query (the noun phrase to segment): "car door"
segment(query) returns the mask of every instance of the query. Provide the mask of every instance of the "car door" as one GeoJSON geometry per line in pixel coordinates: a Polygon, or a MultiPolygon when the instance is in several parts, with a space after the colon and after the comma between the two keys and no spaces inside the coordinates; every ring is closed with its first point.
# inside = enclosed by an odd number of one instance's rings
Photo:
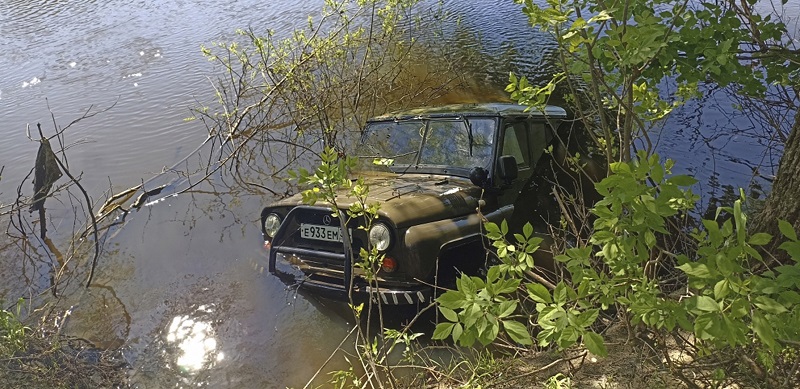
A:
{"type": "Polygon", "coordinates": [[[514,204],[514,214],[509,222],[512,229],[519,231],[526,222],[531,222],[537,232],[543,233],[547,232],[547,224],[557,222],[560,214],[557,205],[552,196],[552,164],[548,162],[552,159],[546,151],[553,138],[553,132],[549,124],[541,119],[520,118],[506,121],[503,126],[503,138],[500,155],[511,155],[515,157],[519,173],[517,178],[502,194],[503,202],[514,204]]]}
{"type": "Polygon", "coordinates": [[[500,141],[497,156],[513,156],[516,162],[518,171],[517,178],[510,182],[504,182],[500,179],[499,164],[498,162],[493,177],[498,177],[494,183],[502,191],[499,193],[498,200],[499,205],[514,204],[519,197],[520,192],[525,184],[529,179],[532,173],[529,130],[531,125],[523,118],[505,118],[501,123],[501,132],[499,138],[500,141]]]}

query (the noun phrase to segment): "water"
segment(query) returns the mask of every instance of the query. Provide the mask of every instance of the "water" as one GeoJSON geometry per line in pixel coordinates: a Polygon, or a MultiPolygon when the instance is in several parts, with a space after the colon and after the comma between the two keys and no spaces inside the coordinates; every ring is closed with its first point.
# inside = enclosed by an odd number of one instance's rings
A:
{"type": "MultiPolygon", "coordinates": [[[[218,387],[303,387],[350,330],[352,321],[320,302],[304,298],[265,272],[257,217],[266,198],[238,193],[212,194],[207,192],[170,197],[129,215],[124,225],[103,234],[103,247],[92,288],[80,288],[87,276],[91,247],[69,265],[76,273],[60,290],[73,294],[59,301],[60,308],[70,312],[64,332],[88,339],[100,348],[121,347],[132,366],[131,381],[139,387],[197,386],[218,387]]],[[[306,16],[317,11],[318,3],[238,1],[87,1],[34,3],[18,1],[0,3],[0,118],[0,164],[5,166],[0,194],[3,203],[13,202],[18,184],[32,168],[38,144],[26,138],[26,125],[42,122],[46,137],[54,133],[48,105],[62,127],[85,113],[112,108],[75,124],[67,130],[69,166],[97,203],[113,183],[113,193],[143,182],[182,159],[206,138],[206,129],[197,122],[186,122],[190,109],[213,97],[210,80],[218,74],[200,52],[200,46],[233,38],[236,27],[271,28],[284,33],[306,21],[306,16]]],[[[19,284],[30,285],[33,292],[49,283],[53,260],[42,254],[28,261],[20,256],[6,257],[1,265],[3,278],[19,280],[0,285],[0,296],[16,297],[19,284]]],[[[73,201],[48,205],[51,220],[48,234],[63,252],[65,240],[77,231],[69,220],[73,201]]],[[[468,21],[480,16],[495,26],[502,13],[524,20],[512,3],[485,12],[483,6],[452,4],[468,21]]],[[[348,367],[339,356],[326,365],[317,384],[326,382],[329,371],[348,367]]],[[[170,182],[174,177],[167,175],[147,187],[170,182]]],[[[32,185],[26,181],[22,190],[31,191],[32,185]]]]}
{"type": "MultiPolygon", "coordinates": [[[[66,131],[70,171],[83,174],[82,183],[97,202],[112,182],[114,192],[139,184],[179,161],[206,138],[206,129],[197,122],[186,122],[190,109],[212,98],[211,81],[218,73],[200,53],[200,46],[233,38],[236,27],[271,28],[282,34],[305,23],[307,15],[317,12],[319,2],[219,0],[27,2],[13,0],[0,3],[0,166],[6,166],[0,184],[0,203],[13,202],[18,184],[32,168],[38,144],[26,138],[26,125],[41,122],[47,135],[54,132],[49,108],[62,127],[86,112],[106,111],[76,123],[66,131]]],[[[195,386],[218,387],[302,387],[347,334],[352,322],[326,305],[299,295],[265,272],[257,220],[261,207],[270,198],[206,187],[204,191],[170,197],[130,215],[123,227],[107,231],[93,288],[81,289],[91,252],[75,260],[76,278],[64,288],[75,293],[59,303],[71,312],[65,331],[88,339],[100,347],[121,347],[134,368],[130,380],[140,388],[195,386]]],[[[509,71],[522,71],[534,79],[546,77],[546,60],[553,49],[546,37],[530,30],[517,5],[510,1],[449,1],[443,3],[450,20],[485,38],[480,44],[466,35],[452,37],[463,49],[480,51],[473,76],[478,93],[465,99],[492,99],[502,95],[509,71]]],[[[713,159],[689,128],[709,126],[712,132],[725,115],[721,108],[695,115],[685,112],[676,119],[685,132],[662,134],[659,148],[678,158],[684,169],[708,176],[714,167],[724,181],[746,182],[751,174],[728,158],[713,159]]],[[[0,297],[16,298],[19,283],[35,286],[48,283],[52,260],[43,255],[38,263],[15,255],[2,258],[0,277],[19,281],[0,284],[0,297]]],[[[50,235],[58,247],[77,230],[66,217],[80,198],[51,204],[50,235]]],[[[746,156],[752,146],[748,137],[714,140],[733,142],[732,153],[746,156]]],[[[334,358],[323,372],[347,367],[342,358],[334,358]]],[[[166,176],[151,185],[171,182],[174,177],[166,176]]],[[[28,181],[22,190],[33,190],[28,181]]]]}

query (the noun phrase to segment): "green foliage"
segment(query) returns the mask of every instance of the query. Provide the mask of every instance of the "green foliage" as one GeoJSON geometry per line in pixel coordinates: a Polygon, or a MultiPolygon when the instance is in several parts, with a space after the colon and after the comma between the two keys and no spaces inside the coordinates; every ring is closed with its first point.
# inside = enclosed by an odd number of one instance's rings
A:
{"type": "Polygon", "coordinates": [[[565,86],[567,98],[585,125],[596,133],[597,148],[605,151],[608,164],[618,157],[627,162],[633,140],[643,136],[649,152],[648,131],[675,108],[698,96],[700,84],[709,82],[724,86],[736,84],[741,92],[756,96],[764,95],[769,85],[796,85],[800,64],[785,47],[786,28],[783,23],[753,12],[754,0],[744,0],[740,6],[726,0],[714,0],[688,4],[682,0],[628,0],[620,1],[548,0],[544,2],[529,0],[518,0],[533,27],[551,34],[559,47],[559,71],[544,86],[532,86],[526,78],[511,75],[507,89],[513,99],[525,105],[543,106],[558,86],[565,86]],[[619,145],[617,150],[608,149],[613,145],[619,145]]]}
{"type": "Polygon", "coordinates": [[[508,233],[508,227],[507,223],[504,219],[500,226],[490,222],[485,224],[486,235],[492,242],[493,247],[496,249],[497,258],[502,262],[498,267],[500,274],[512,273],[517,276],[521,276],[525,272],[534,267],[533,255],[537,250],[543,239],[533,235],[533,228],[530,223],[526,223],[521,234],[514,234],[515,243],[511,243],[503,239],[508,233]]]}
{"type": "Polygon", "coordinates": [[[389,354],[396,347],[401,346],[403,347],[402,352],[402,360],[406,362],[413,362],[415,358],[414,349],[414,343],[416,339],[424,335],[423,333],[410,333],[388,328],[384,330],[384,339],[391,345],[390,347],[389,354]]]}
{"type": "MultiPolygon", "coordinates": [[[[309,16],[307,23],[288,33],[273,31],[239,30],[232,42],[218,42],[201,49],[203,55],[220,68],[223,74],[215,83],[215,106],[195,108],[193,115],[208,127],[210,136],[218,137],[227,143],[233,140],[242,142],[227,155],[232,158],[249,160],[241,165],[254,169],[275,164],[275,148],[288,148],[287,158],[290,163],[313,143],[320,141],[326,146],[344,146],[369,117],[437,98],[460,78],[451,56],[444,54],[453,49],[434,40],[424,41],[416,38],[423,30],[428,37],[439,30],[431,17],[422,24],[412,8],[419,0],[324,0],[317,16],[309,16]],[[416,66],[419,58],[426,58],[427,73],[416,66]],[[259,163],[251,163],[250,158],[264,159],[259,163]],[[263,144],[281,143],[270,147],[263,144]],[[431,81],[435,79],[437,83],[432,88],[431,81]]],[[[264,172],[270,175],[288,166],[276,166],[264,172]]],[[[436,16],[437,9],[428,9],[436,16]]]]}
{"type": "Polygon", "coordinates": [[[756,338],[768,353],[764,356],[771,358],[784,347],[780,341],[795,341],[800,338],[800,311],[794,307],[800,302],[800,256],[797,250],[800,246],[795,232],[786,221],[779,221],[780,229],[786,240],[780,247],[789,253],[793,263],[779,266],[771,270],[758,273],[751,271],[764,261],[758,247],[769,243],[772,237],[762,233],[749,235],[746,229],[747,215],[742,211],[743,195],[732,207],[719,209],[733,216],[721,223],[711,220],[704,221],[704,230],[695,230],[692,235],[698,243],[697,256],[691,259],[685,256],[679,256],[680,269],[686,274],[691,295],[681,303],[693,325],[684,322],[683,329],[693,331],[698,338],[718,347],[726,345],[731,347],[749,345],[756,338]]]}
{"type": "Polygon", "coordinates": [[[27,333],[31,330],[20,322],[20,315],[24,300],[20,298],[12,311],[0,309],[0,358],[8,358],[12,356],[17,352],[26,348],[27,340],[27,333]]]}
{"type": "Polygon", "coordinates": [[[780,247],[791,255],[793,262],[767,271],[754,272],[764,261],[758,248],[769,243],[772,237],[762,233],[750,234],[747,230],[743,196],[730,207],[719,208],[716,220],[703,220],[703,229],[696,228],[689,235],[695,246],[690,255],[670,253],[661,246],[671,231],[666,224],[682,217],[696,206],[697,197],[687,188],[696,182],[691,177],[671,174],[672,161],[661,163],[657,155],[646,156],[642,151],[635,161],[611,164],[613,174],[596,185],[603,198],[591,211],[595,218],[593,231],[587,245],[569,248],[555,259],[565,266],[571,277],[558,282],[552,289],[526,276],[535,265],[527,261],[539,242],[531,240],[532,229],[527,225],[521,234],[515,234],[513,244],[505,239],[509,232],[506,223],[486,225],[487,235],[496,249],[499,263],[490,268],[485,280],[464,275],[458,281],[456,289],[438,297],[439,309],[445,320],[436,327],[434,339],[451,338],[465,347],[477,341],[486,345],[504,333],[515,343],[531,344],[531,330],[524,323],[533,323],[538,344],[564,349],[580,343],[591,353],[600,356],[607,355],[603,337],[593,330],[601,311],[614,307],[635,325],[641,325],[658,333],[684,331],[694,335],[695,346],[701,355],[726,348],[755,347],[765,365],[773,365],[772,359],[788,345],[800,341],[800,270],[800,239],[787,221],[779,221],[779,227],[786,240],[780,247]],[[667,294],[654,267],[658,261],[677,263],[677,267],[686,277],[687,285],[680,294],[667,294]],[[535,315],[528,314],[521,308],[535,304],[535,315]]]}
{"type": "Polygon", "coordinates": [[[351,366],[346,370],[339,370],[330,372],[329,374],[332,378],[328,381],[333,387],[337,389],[354,388],[362,387],[362,384],[359,378],[355,373],[349,359],[346,356],[345,359],[351,366]]]}
{"type": "MultiPolygon", "coordinates": [[[[368,231],[378,217],[379,203],[368,203],[370,189],[362,177],[351,179],[352,171],[357,163],[356,157],[342,156],[333,147],[325,147],[320,156],[320,163],[313,172],[300,168],[289,172],[290,178],[297,181],[300,186],[311,187],[302,192],[303,202],[307,204],[323,203],[333,209],[332,217],[338,217],[344,238],[348,238],[347,228],[354,220],[360,229],[368,231]]],[[[384,342],[379,342],[379,337],[370,334],[370,322],[375,306],[382,326],[383,320],[381,304],[373,304],[373,299],[369,299],[366,308],[366,325],[362,327],[361,322],[365,307],[364,303],[355,305],[350,294],[350,308],[353,313],[358,329],[355,346],[362,367],[372,370],[365,377],[355,373],[349,360],[350,368],[346,370],[339,370],[331,373],[330,383],[336,388],[361,387],[378,379],[378,370],[384,368],[390,374],[388,357],[397,347],[402,347],[403,361],[411,363],[415,358],[413,342],[423,334],[382,328],[384,342]]],[[[348,253],[353,259],[354,275],[365,279],[373,290],[380,289],[379,280],[376,276],[385,255],[369,245],[365,248],[361,248],[358,253],[348,253]]],[[[352,278],[349,282],[352,290],[352,278]]]]}
{"type": "Polygon", "coordinates": [[[444,339],[451,336],[453,340],[463,346],[471,346],[477,341],[486,346],[496,339],[502,328],[511,339],[521,344],[531,344],[532,340],[526,327],[512,316],[518,307],[518,302],[509,296],[519,288],[520,278],[509,278],[503,274],[498,265],[490,268],[485,281],[477,277],[473,277],[463,274],[456,282],[457,289],[446,292],[438,297],[439,310],[447,321],[437,324],[433,335],[433,339],[444,339]]]}
{"type": "MultiPolygon", "coordinates": [[[[296,180],[299,185],[309,187],[301,193],[304,204],[313,205],[320,201],[331,205],[335,211],[330,215],[337,218],[344,214],[345,218],[339,222],[344,234],[349,222],[356,219],[360,221],[358,228],[367,231],[378,216],[379,202],[368,203],[369,189],[362,177],[352,180],[350,175],[357,164],[357,158],[349,156],[340,156],[334,148],[326,147],[320,155],[320,163],[313,173],[303,168],[288,171],[290,179],[296,180]],[[339,202],[343,193],[350,202],[343,214],[339,212],[339,202]]],[[[360,248],[359,253],[350,253],[352,258],[357,258],[356,266],[363,270],[365,278],[370,281],[374,279],[379,265],[384,257],[374,247],[360,248]]]]}
{"type": "Polygon", "coordinates": [[[557,373],[547,379],[544,383],[544,388],[549,389],[569,389],[573,387],[571,379],[567,376],[561,373],[557,373]]]}
{"type": "MultiPolygon", "coordinates": [[[[296,171],[292,170],[288,172],[290,179],[296,180],[299,185],[304,186],[309,186],[312,188],[302,191],[302,199],[304,203],[312,205],[321,200],[332,204],[335,203],[337,194],[340,189],[345,189],[352,188],[352,183],[349,177],[351,170],[355,167],[357,160],[351,157],[339,159],[335,149],[327,146],[320,155],[321,162],[313,174],[304,168],[300,168],[296,171]]],[[[338,217],[338,214],[333,215],[338,217]]]]}

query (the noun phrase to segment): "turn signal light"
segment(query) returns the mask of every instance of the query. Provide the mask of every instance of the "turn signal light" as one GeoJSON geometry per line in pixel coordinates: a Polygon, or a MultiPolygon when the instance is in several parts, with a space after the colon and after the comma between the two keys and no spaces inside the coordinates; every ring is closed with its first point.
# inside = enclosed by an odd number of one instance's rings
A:
{"type": "Polygon", "coordinates": [[[389,257],[384,257],[382,263],[381,269],[385,272],[387,273],[391,273],[395,271],[397,267],[397,263],[393,258],[389,257]]]}

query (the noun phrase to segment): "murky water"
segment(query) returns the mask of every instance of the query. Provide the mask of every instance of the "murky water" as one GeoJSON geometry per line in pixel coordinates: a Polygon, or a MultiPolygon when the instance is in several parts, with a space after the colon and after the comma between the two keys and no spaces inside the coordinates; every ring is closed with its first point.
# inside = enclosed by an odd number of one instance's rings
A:
{"type": "MultiPolygon", "coordinates": [[[[0,165],[5,167],[0,185],[0,203],[13,202],[17,185],[32,168],[38,144],[26,139],[26,123],[42,122],[49,135],[54,131],[47,104],[62,127],[88,110],[111,109],[73,125],[66,134],[71,171],[83,173],[83,185],[97,200],[112,181],[115,192],[143,182],[180,160],[205,139],[206,129],[197,122],[184,122],[190,108],[210,99],[213,68],[200,53],[200,46],[232,37],[236,27],[271,28],[283,33],[305,22],[307,15],[315,13],[319,2],[198,0],[158,1],[33,1],[13,0],[0,2],[0,165]]],[[[130,380],[140,388],[201,386],[247,388],[303,386],[350,330],[349,322],[324,305],[296,294],[265,272],[257,220],[261,205],[270,198],[234,193],[195,193],[166,198],[131,215],[123,227],[106,236],[94,287],[85,290],[77,287],[86,274],[80,273],[71,289],[77,294],[61,304],[72,309],[66,330],[86,338],[100,347],[122,347],[134,368],[130,380]]],[[[509,1],[450,1],[443,3],[453,19],[485,38],[482,44],[453,37],[457,44],[483,51],[485,60],[476,65],[475,83],[486,88],[485,99],[499,94],[510,70],[542,75],[552,48],[545,37],[530,30],[518,6],[509,1]]],[[[712,132],[726,115],[721,107],[693,115],[687,112],[675,120],[686,132],[664,132],[659,147],[684,162],[684,168],[707,177],[714,166],[723,180],[746,183],[750,174],[741,165],[707,156],[708,147],[693,139],[689,126],[708,126],[712,132]]],[[[23,273],[29,285],[46,278],[50,268],[7,257],[0,274],[6,280],[23,273]]],[[[71,236],[74,226],[58,220],[60,204],[51,204],[56,218],[49,232],[55,241],[71,236]]],[[[724,139],[728,152],[746,157],[752,148],[752,139],[724,139]]],[[[0,286],[0,297],[16,292],[11,281],[0,286]]],[[[342,358],[335,358],[323,371],[346,367],[342,358]]],[[[74,267],[86,270],[86,263],[74,267]]]]}

